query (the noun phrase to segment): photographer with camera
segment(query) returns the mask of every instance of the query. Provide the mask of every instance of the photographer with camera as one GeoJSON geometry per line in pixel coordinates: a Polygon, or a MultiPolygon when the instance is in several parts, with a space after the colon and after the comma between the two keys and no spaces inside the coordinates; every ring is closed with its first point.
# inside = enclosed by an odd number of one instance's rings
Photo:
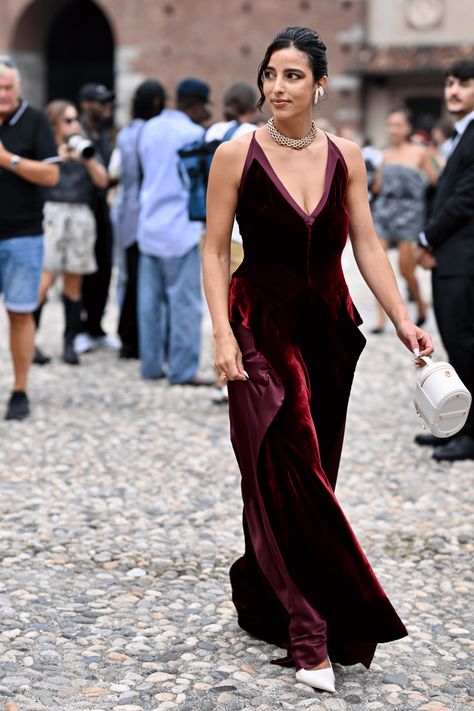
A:
{"type": "MultiPolygon", "coordinates": [[[[60,180],[57,186],[45,190],[44,222],[45,254],[39,294],[39,306],[34,315],[38,329],[42,309],[48,292],[59,273],[63,275],[63,299],[65,314],[64,349],[64,362],[73,365],[79,364],[79,359],[74,347],[74,339],[80,329],[82,275],[94,273],[97,268],[94,252],[96,236],[96,225],[91,205],[96,188],[105,188],[108,184],[107,169],[96,159],[94,145],[84,135],[78,119],[78,114],[74,104],[64,100],[54,100],[46,108],[46,113],[53,129],[61,161],[60,180]]],[[[36,347],[34,362],[41,364],[47,363],[49,359],[36,347]]]]}

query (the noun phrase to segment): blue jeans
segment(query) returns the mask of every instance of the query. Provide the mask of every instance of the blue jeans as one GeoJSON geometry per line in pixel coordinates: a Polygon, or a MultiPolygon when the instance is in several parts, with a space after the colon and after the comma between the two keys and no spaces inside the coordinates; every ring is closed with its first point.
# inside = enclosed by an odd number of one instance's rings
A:
{"type": "Polygon", "coordinates": [[[167,363],[167,377],[171,384],[186,382],[194,376],[199,366],[202,307],[199,248],[196,246],[180,258],[160,258],[140,253],[139,258],[138,283],[138,316],[139,348],[142,378],[156,379],[164,376],[163,366],[167,363]]]}
{"type": "Polygon", "coordinates": [[[0,239],[0,293],[3,293],[5,307],[10,313],[29,313],[34,311],[38,305],[39,286],[43,263],[43,238],[41,234],[37,236],[26,236],[4,239],[0,239]]]}

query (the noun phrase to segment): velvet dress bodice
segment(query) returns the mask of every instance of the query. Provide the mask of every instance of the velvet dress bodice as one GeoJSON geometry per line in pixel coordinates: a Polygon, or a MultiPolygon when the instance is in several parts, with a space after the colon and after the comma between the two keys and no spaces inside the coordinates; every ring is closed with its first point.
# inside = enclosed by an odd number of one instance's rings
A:
{"type": "Polygon", "coordinates": [[[244,248],[244,260],[233,277],[245,280],[265,301],[270,309],[294,298],[298,293],[309,290],[323,300],[335,314],[343,303],[349,308],[350,315],[354,316],[341,265],[341,256],[347,240],[349,220],[346,204],[346,197],[348,176],[345,161],[336,145],[328,138],[328,147],[324,193],[310,216],[297,204],[275,172],[254,134],[249,149],[242,176],[236,215],[244,248]]]}

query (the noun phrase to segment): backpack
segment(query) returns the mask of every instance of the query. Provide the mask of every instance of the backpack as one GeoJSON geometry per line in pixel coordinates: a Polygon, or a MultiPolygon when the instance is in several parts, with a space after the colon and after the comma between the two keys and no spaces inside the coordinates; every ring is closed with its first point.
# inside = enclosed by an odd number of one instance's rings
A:
{"type": "Polygon", "coordinates": [[[239,127],[239,123],[235,121],[220,140],[206,141],[206,133],[201,140],[188,143],[178,150],[179,160],[178,167],[183,183],[189,191],[188,214],[190,221],[206,222],[206,202],[207,188],[210,168],[215,151],[220,144],[231,139],[239,127]]]}

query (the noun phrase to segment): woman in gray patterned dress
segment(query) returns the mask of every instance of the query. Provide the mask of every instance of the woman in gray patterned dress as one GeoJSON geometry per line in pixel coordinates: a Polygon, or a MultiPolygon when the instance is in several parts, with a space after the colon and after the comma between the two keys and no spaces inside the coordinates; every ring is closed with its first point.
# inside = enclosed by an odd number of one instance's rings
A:
{"type": "MultiPolygon", "coordinates": [[[[438,177],[426,147],[412,144],[409,138],[412,128],[406,109],[396,109],[389,114],[387,121],[387,130],[390,146],[383,152],[383,162],[372,189],[377,196],[372,209],[375,227],[382,244],[386,250],[391,246],[398,245],[400,273],[406,281],[418,308],[417,325],[423,325],[426,315],[426,305],[422,297],[415,271],[416,266],[413,247],[424,224],[426,207],[425,194],[429,183],[435,184],[438,177]]],[[[386,316],[382,307],[378,304],[378,321],[372,333],[382,333],[386,316]]]]}

